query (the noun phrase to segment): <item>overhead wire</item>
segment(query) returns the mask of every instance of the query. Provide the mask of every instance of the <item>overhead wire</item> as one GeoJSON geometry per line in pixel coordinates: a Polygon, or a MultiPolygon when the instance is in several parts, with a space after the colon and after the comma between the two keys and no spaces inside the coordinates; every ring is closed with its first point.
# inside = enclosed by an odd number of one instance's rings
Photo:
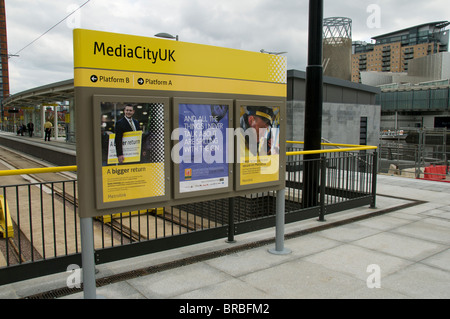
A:
{"type": "Polygon", "coordinates": [[[88,0],[85,2],[76,9],[70,13],[65,17],[42,34],[31,42],[15,53],[13,56],[17,56],[18,54],[19,53],[25,49],[30,46],[41,38],[68,18],[73,14],[79,10],[89,2],[91,1],[89,0],[88,0]]]}

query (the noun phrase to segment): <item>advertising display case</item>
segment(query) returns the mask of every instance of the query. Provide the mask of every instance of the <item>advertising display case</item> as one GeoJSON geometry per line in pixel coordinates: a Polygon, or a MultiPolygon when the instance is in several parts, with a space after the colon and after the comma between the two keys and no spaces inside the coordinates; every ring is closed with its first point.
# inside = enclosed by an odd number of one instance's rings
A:
{"type": "Polygon", "coordinates": [[[153,38],[78,29],[74,31],[74,76],[77,135],[77,158],[79,189],[80,217],[102,216],[114,212],[184,204],[207,199],[217,199],[243,195],[254,192],[279,190],[284,187],[285,175],[286,58],[282,56],[153,38]]]}

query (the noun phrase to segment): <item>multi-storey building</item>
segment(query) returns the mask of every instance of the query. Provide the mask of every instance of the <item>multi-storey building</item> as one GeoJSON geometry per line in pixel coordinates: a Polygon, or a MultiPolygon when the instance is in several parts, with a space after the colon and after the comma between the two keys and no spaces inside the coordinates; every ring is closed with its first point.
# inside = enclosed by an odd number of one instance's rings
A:
{"type": "Polygon", "coordinates": [[[358,41],[353,42],[352,67],[352,82],[360,82],[360,71],[366,71],[389,72],[407,72],[410,60],[442,52],[448,52],[449,36],[449,31],[445,29],[450,23],[447,21],[440,21],[436,22],[423,24],[371,38],[375,41],[369,44],[364,42],[358,41]]]}

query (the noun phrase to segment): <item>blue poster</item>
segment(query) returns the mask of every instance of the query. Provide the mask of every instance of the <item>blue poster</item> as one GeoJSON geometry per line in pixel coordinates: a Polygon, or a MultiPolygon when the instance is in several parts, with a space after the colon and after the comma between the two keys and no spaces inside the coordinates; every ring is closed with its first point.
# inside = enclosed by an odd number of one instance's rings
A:
{"type": "Polygon", "coordinates": [[[180,140],[181,145],[179,154],[181,161],[179,165],[180,183],[180,193],[229,187],[229,182],[227,156],[227,130],[229,126],[229,105],[192,104],[179,104],[179,116],[180,140]]]}

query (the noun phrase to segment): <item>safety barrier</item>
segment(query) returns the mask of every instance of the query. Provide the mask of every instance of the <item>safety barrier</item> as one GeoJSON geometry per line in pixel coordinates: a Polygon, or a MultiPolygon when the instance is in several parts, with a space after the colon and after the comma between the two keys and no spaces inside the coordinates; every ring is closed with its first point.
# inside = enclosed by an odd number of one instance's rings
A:
{"type": "Polygon", "coordinates": [[[444,165],[430,165],[430,166],[424,168],[424,179],[426,180],[439,181],[445,181],[447,176],[448,168],[448,166],[444,165]]]}
{"type": "MultiPolygon", "coordinates": [[[[130,212],[118,212],[94,220],[94,243],[96,264],[100,264],[226,237],[231,243],[236,235],[276,226],[277,192],[271,191],[227,199],[207,201],[171,207],[150,207],[146,210],[130,212]]],[[[17,230],[12,237],[0,240],[0,248],[5,261],[0,267],[0,285],[63,271],[71,264],[81,265],[80,221],[77,211],[77,180],[55,182],[35,183],[19,185],[0,186],[0,191],[5,203],[10,202],[8,210],[11,220],[6,222],[17,230]]],[[[290,148],[287,153],[286,174],[286,187],[283,192],[284,200],[285,222],[290,223],[311,218],[325,219],[326,215],[366,205],[375,206],[377,161],[376,147],[341,144],[323,143],[324,150],[305,151],[300,148],[290,148]],[[303,198],[304,166],[309,161],[319,169],[318,202],[313,205],[305,204],[307,199],[303,198]],[[313,153],[321,154],[320,159],[304,160],[304,155],[313,153]]],[[[75,166],[11,171],[0,171],[0,176],[44,173],[76,170],[75,166]]],[[[302,142],[288,141],[293,147],[302,142]]]]}

